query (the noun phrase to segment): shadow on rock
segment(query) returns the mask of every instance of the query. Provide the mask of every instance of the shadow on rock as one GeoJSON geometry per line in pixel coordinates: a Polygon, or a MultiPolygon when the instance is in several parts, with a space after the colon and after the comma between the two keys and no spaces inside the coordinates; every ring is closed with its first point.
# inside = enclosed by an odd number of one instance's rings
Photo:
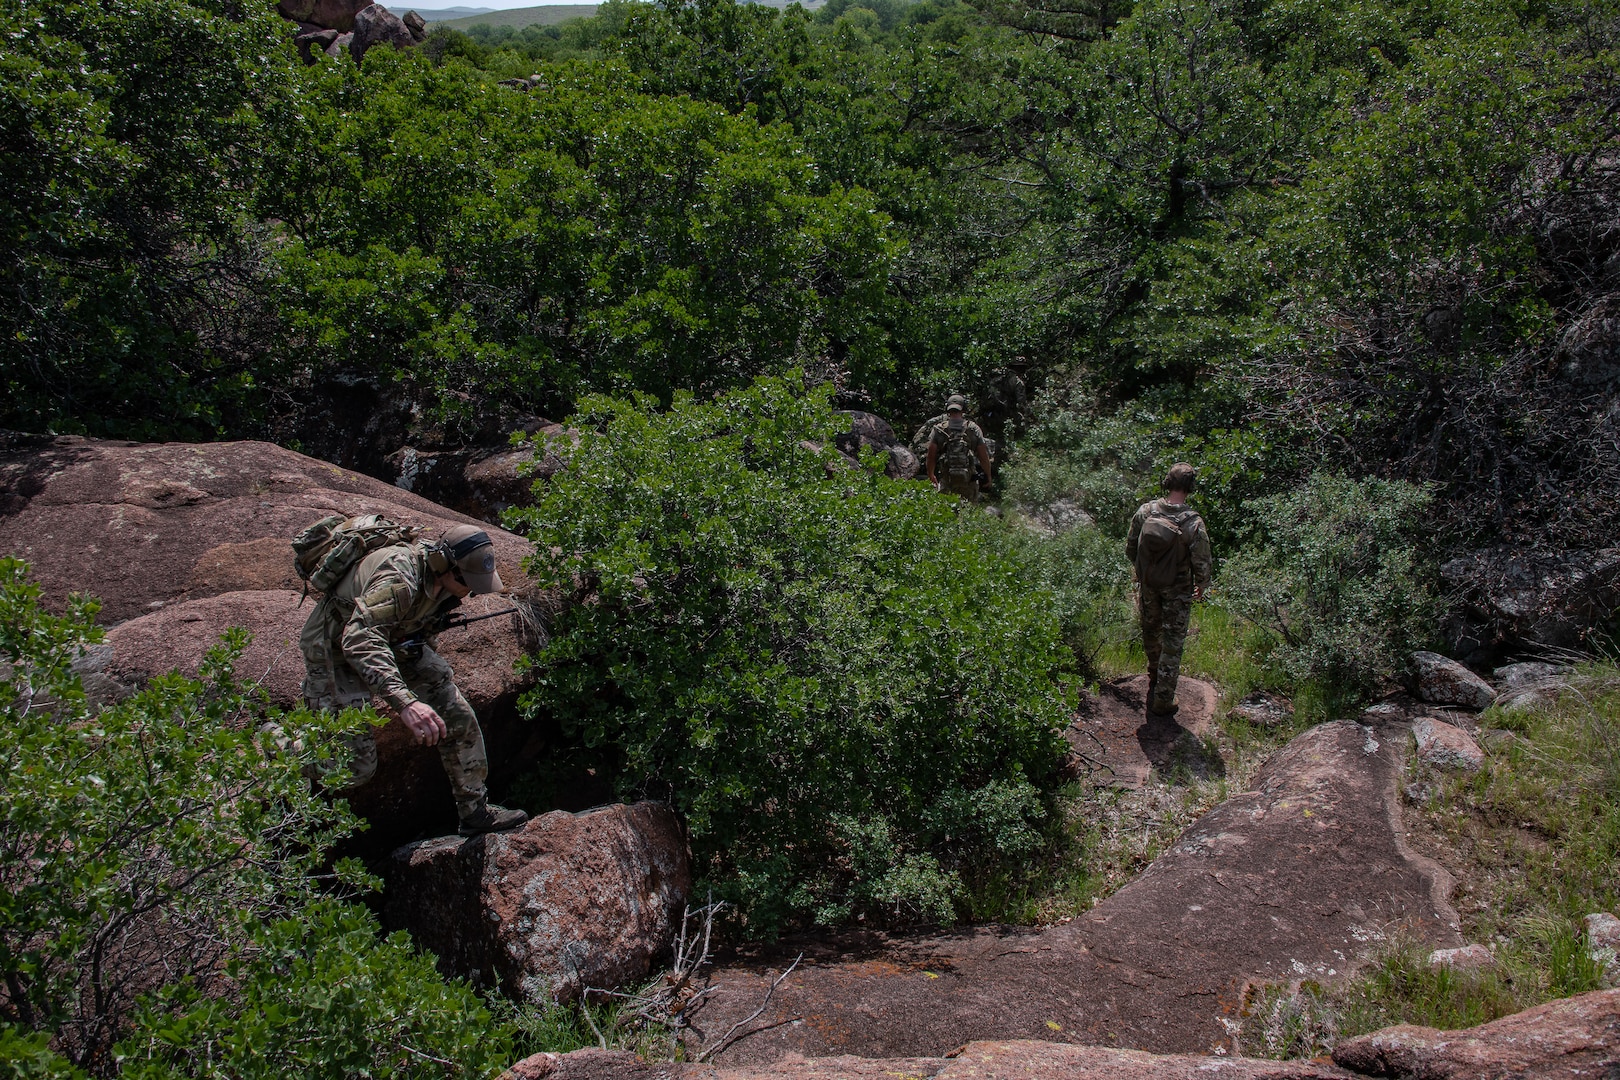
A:
{"type": "Polygon", "coordinates": [[[1073,776],[1089,776],[1095,782],[1107,782],[1136,789],[1154,780],[1183,783],[1225,775],[1225,765],[1213,742],[1214,714],[1220,696],[1213,686],[1197,679],[1183,678],[1178,688],[1179,710],[1174,720],[1145,723],[1147,678],[1144,674],[1113,679],[1100,687],[1097,693],[1084,694],[1076,717],[1064,734],[1072,749],[1067,768],[1073,776]]]}
{"type": "Polygon", "coordinates": [[[1219,778],[1225,775],[1225,763],[1213,739],[1202,738],[1173,720],[1150,719],[1136,729],[1137,740],[1144,756],[1152,765],[1161,779],[1173,784],[1186,784],[1196,780],[1219,778]]]}

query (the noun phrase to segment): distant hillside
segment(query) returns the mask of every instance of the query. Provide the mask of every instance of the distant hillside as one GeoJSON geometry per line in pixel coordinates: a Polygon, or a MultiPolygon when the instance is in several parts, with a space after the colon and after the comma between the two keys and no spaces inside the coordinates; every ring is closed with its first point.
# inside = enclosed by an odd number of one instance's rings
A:
{"type": "MultiPolygon", "coordinates": [[[[434,13],[421,9],[416,9],[426,21],[465,31],[474,25],[509,26],[518,29],[531,25],[551,25],[575,18],[595,15],[597,4],[556,4],[452,17],[448,12],[434,13]]],[[[768,7],[785,8],[794,0],[752,0],[768,7]]],[[[798,0],[808,9],[814,10],[826,0],[798,0]]]]}
{"type": "Polygon", "coordinates": [[[557,4],[490,12],[442,20],[434,20],[425,12],[420,12],[425,20],[461,30],[466,30],[475,25],[510,26],[520,29],[530,25],[551,25],[575,18],[594,16],[598,5],[592,4],[557,4]]]}
{"type": "Polygon", "coordinates": [[[492,10],[480,7],[460,6],[444,8],[428,8],[399,5],[390,9],[402,16],[409,11],[413,10],[427,22],[433,23],[486,14],[492,10]]]}

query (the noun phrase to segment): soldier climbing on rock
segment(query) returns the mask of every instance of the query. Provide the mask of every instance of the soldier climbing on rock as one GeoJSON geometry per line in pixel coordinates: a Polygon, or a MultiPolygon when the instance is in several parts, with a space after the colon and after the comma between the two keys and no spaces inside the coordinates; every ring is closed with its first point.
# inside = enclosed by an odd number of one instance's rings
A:
{"type": "Polygon", "coordinates": [[[948,400],[943,420],[935,426],[929,438],[926,453],[926,469],[929,480],[940,490],[954,493],[970,503],[978,503],[980,486],[975,473],[975,464],[981,468],[987,487],[992,483],[993,477],[991,460],[986,440],[978,425],[965,418],[966,399],[960,395],[952,395],[948,400]]]}
{"type": "MultiPolygon", "coordinates": [[[[437,542],[418,542],[413,531],[376,517],[349,519],[332,517],[312,526],[293,541],[301,576],[325,594],[308,617],[299,642],[307,670],[302,692],[310,708],[330,711],[367,704],[374,693],[396,710],[419,744],[437,746],[455,800],[462,836],[515,828],[527,820],[526,813],[489,804],[485,787],[488,766],[482,732],[475,712],[455,684],[451,667],[434,649],[436,628],[464,596],[503,591],[489,534],[471,525],[452,526],[437,542]]],[[[350,787],[362,786],[375,775],[379,759],[370,727],[351,737],[350,787]]]]}
{"type": "Polygon", "coordinates": [[[1164,497],[1142,505],[1133,517],[1126,544],[1126,557],[1132,562],[1138,587],[1140,621],[1149,674],[1148,720],[1170,720],[1177,711],[1175,693],[1192,603],[1202,599],[1212,577],[1212,559],[1207,531],[1200,515],[1186,503],[1196,484],[1196,472],[1187,462],[1173,465],[1163,480],[1164,497]]]}

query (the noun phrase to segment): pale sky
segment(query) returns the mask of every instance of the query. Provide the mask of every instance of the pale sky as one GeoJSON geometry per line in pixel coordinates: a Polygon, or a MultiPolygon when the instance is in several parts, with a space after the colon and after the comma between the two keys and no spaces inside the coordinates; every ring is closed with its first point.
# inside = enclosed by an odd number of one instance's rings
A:
{"type": "MultiPolygon", "coordinates": [[[[454,7],[480,8],[494,10],[505,10],[541,6],[550,6],[543,0],[422,0],[422,2],[410,5],[397,4],[403,10],[408,10],[412,7],[418,7],[424,10],[443,10],[454,7]]],[[[593,3],[597,0],[554,0],[558,3],[593,3]]]]}

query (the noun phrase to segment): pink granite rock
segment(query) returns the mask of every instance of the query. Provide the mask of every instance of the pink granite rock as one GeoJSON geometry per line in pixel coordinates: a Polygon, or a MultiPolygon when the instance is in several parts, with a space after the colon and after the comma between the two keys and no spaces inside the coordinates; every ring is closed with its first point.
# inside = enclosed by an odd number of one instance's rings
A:
{"type": "Polygon", "coordinates": [[[395,852],[389,868],[386,920],[391,927],[408,929],[416,943],[437,956],[442,970],[535,1002],[575,999],[585,988],[612,989],[645,977],[673,942],[692,882],[686,840],[676,815],[661,803],[643,802],[632,805],[614,805],[576,814],[558,811],[542,815],[516,830],[469,839],[451,836],[408,845],[395,852]]]}

